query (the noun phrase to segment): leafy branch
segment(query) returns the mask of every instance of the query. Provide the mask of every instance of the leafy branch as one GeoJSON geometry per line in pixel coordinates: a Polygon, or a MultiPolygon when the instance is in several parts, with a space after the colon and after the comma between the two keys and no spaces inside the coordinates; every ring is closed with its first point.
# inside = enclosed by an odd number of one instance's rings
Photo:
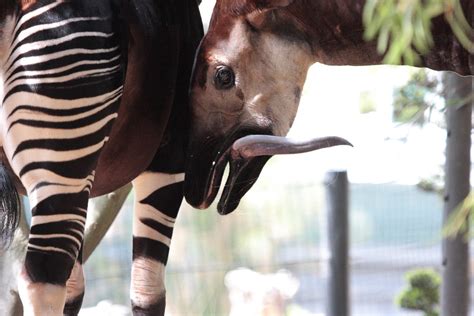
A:
{"type": "Polygon", "coordinates": [[[426,54],[434,45],[433,35],[431,31],[431,20],[443,14],[456,37],[464,48],[470,53],[474,53],[474,30],[467,20],[461,7],[460,0],[367,0],[363,13],[363,20],[365,27],[365,37],[368,41],[377,39],[377,49],[380,54],[385,54],[384,62],[390,64],[400,64],[415,65],[420,62],[419,54],[426,54]]]}

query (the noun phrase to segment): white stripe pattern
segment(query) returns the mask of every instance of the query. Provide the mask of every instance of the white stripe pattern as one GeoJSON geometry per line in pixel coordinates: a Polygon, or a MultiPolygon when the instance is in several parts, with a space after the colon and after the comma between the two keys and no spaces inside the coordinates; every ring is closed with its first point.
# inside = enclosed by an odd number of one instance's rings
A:
{"type": "Polygon", "coordinates": [[[112,122],[117,116],[117,110],[123,91],[123,68],[121,55],[120,40],[114,30],[110,18],[98,16],[81,16],[77,11],[71,11],[71,1],[56,1],[20,16],[14,27],[9,46],[1,48],[9,52],[0,66],[3,89],[3,101],[0,110],[0,141],[13,167],[29,194],[30,203],[34,210],[28,251],[53,252],[66,254],[75,260],[82,243],[86,212],[70,202],[66,196],[71,195],[71,201],[81,201],[87,204],[87,194],[91,190],[95,174],[92,163],[97,160],[100,151],[107,141],[112,122]],[[57,214],[49,215],[51,207],[58,207],[57,214]],[[81,164],[90,169],[81,170],[81,164]]]}
{"type": "Polygon", "coordinates": [[[134,237],[142,237],[158,241],[168,246],[170,245],[171,239],[142,222],[142,220],[150,219],[170,228],[173,228],[175,223],[175,218],[169,216],[165,214],[160,210],[150,205],[141,203],[140,202],[151,194],[166,186],[184,181],[184,173],[174,174],[170,174],[150,172],[145,172],[133,181],[135,195],[134,199],[135,201],[134,210],[133,233],[134,237]]]}

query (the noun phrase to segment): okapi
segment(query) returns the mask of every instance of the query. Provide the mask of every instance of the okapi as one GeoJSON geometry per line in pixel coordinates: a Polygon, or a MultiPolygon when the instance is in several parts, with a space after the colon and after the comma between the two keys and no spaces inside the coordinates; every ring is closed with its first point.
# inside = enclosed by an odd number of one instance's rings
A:
{"type": "MultiPolygon", "coordinates": [[[[189,202],[199,208],[207,207],[216,196],[226,163],[230,162],[230,174],[219,205],[220,212],[225,214],[235,209],[242,197],[255,182],[270,155],[303,151],[349,143],[343,139],[332,137],[297,143],[283,138],[293,121],[308,66],[317,61],[332,64],[373,64],[381,62],[372,43],[362,42],[360,16],[362,1],[352,1],[350,6],[339,1],[281,0],[252,1],[240,0],[222,0],[217,3],[209,31],[198,54],[191,86],[192,121],[188,122],[188,84],[194,52],[202,35],[202,28],[196,0],[2,0],[0,7],[0,66],[4,88],[0,115],[1,174],[1,227],[4,240],[8,240],[17,223],[17,190],[28,194],[33,214],[30,239],[21,281],[20,292],[27,315],[74,315],[78,313],[84,292],[81,252],[88,197],[104,194],[132,181],[136,192],[133,229],[134,235],[131,296],[134,315],[155,315],[164,313],[165,303],[164,272],[175,220],[184,191],[189,202]]],[[[447,32],[447,39],[437,44],[433,59],[424,58],[425,66],[472,74],[472,62],[447,32]]]]}
{"type": "MultiPolygon", "coordinates": [[[[263,1],[241,0],[217,0],[211,19],[210,25],[197,53],[191,86],[191,132],[186,171],[185,188],[185,198],[193,207],[206,208],[213,202],[219,189],[226,164],[230,165],[229,175],[218,204],[218,211],[222,214],[231,213],[238,205],[240,200],[256,181],[264,165],[272,155],[304,151],[331,145],[345,144],[345,140],[334,138],[295,143],[285,137],[294,120],[308,69],[315,62],[331,65],[374,65],[383,63],[383,56],[377,53],[375,41],[365,41],[361,14],[366,0],[267,0],[263,1]]],[[[421,66],[437,70],[450,70],[462,75],[474,75],[474,55],[462,47],[455,37],[448,24],[441,15],[432,21],[434,45],[429,53],[420,56],[421,66]]],[[[473,22],[474,2],[470,0],[461,0],[461,5],[472,27],[473,22]]]]}
{"type": "Polygon", "coordinates": [[[135,191],[133,255],[131,296],[134,315],[164,315],[165,303],[164,273],[175,219],[183,197],[184,163],[188,132],[188,89],[195,51],[203,35],[202,25],[197,0],[0,0],[0,71],[3,88],[2,103],[0,109],[0,225],[2,241],[7,244],[17,224],[18,216],[18,198],[16,190],[28,196],[32,210],[31,230],[24,267],[19,279],[19,288],[26,315],[77,315],[81,306],[84,290],[81,253],[88,198],[111,192],[132,181],[135,191]]]}

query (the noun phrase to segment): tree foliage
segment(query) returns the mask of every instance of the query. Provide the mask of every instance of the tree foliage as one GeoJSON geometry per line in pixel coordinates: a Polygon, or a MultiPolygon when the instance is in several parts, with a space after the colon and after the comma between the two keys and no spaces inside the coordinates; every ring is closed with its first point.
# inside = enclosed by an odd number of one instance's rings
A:
{"type": "Polygon", "coordinates": [[[430,76],[426,70],[421,69],[413,73],[408,82],[403,86],[394,90],[393,113],[393,117],[394,121],[402,123],[411,123],[422,126],[429,118],[430,114],[436,106],[436,100],[440,95],[439,87],[440,83],[436,76],[430,76]]]}
{"type": "Polygon", "coordinates": [[[406,277],[408,285],[400,294],[397,300],[397,304],[401,307],[407,309],[422,311],[425,316],[435,316],[439,315],[437,309],[438,307],[440,294],[439,293],[441,280],[439,274],[432,269],[417,269],[407,273],[406,277]]]}
{"type": "Polygon", "coordinates": [[[419,54],[426,54],[432,47],[434,43],[431,24],[433,18],[443,15],[459,41],[470,53],[474,53],[474,30],[467,20],[463,11],[459,0],[367,0],[363,14],[363,20],[365,27],[365,39],[370,40],[377,40],[377,48],[380,55],[385,53],[384,62],[390,64],[398,64],[417,65],[420,60],[419,54]]]}
{"type": "MultiPolygon", "coordinates": [[[[460,107],[464,105],[474,104],[474,93],[459,96],[459,98],[445,98],[445,88],[439,79],[435,76],[430,76],[428,71],[421,69],[414,72],[412,76],[405,85],[394,90],[393,115],[394,121],[419,125],[423,125],[428,120],[430,120],[430,115],[436,108],[437,102],[433,102],[438,98],[444,98],[444,107],[436,109],[444,112],[449,107],[460,107]]],[[[446,237],[454,237],[459,234],[464,235],[467,239],[474,238],[474,229],[469,229],[474,226],[474,190],[459,204],[454,212],[448,219],[447,223],[443,229],[443,235],[446,237]]],[[[418,185],[421,189],[428,191],[435,191],[441,194],[444,192],[444,172],[440,170],[440,174],[435,174],[429,178],[422,179],[418,185]]]]}

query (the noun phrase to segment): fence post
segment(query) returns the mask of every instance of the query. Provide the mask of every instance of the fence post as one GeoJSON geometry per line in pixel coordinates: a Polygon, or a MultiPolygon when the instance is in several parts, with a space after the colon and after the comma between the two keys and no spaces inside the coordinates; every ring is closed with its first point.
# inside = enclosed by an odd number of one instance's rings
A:
{"type": "Polygon", "coordinates": [[[350,311],[349,292],[349,270],[348,266],[349,234],[348,205],[348,179],[346,171],[332,171],[327,173],[325,179],[327,214],[327,219],[328,223],[327,228],[329,252],[329,265],[328,288],[327,307],[326,305],[327,316],[348,316],[350,311]]]}
{"type": "MultiPolygon", "coordinates": [[[[472,99],[468,97],[472,94],[473,79],[468,77],[461,77],[453,73],[445,73],[443,80],[447,109],[446,119],[447,125],[446,157],[445,168],[445,186],[443,223],[446,224],[448,218],[456,208],[469,194],[470,186],[470,170],[471,162],[470,158],[472,118],[472,99]],[[459,104],[460,99],[464,101],[459,104]]],[[[441,291],[441,316],[467,316],[469,307],[469,242],[465,240],[462,232],[455,236],[443,239],[442,250],[443,269],[441,291]]]]}

